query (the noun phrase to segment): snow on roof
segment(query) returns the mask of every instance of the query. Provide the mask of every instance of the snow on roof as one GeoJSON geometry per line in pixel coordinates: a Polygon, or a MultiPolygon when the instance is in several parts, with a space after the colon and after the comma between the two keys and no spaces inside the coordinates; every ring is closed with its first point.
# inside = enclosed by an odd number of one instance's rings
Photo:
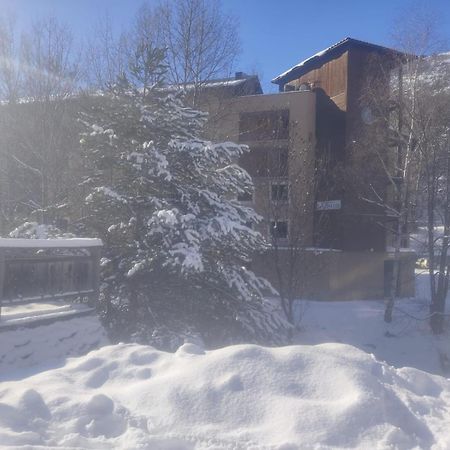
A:
{"type": "Polygon", "coordinates": [[[101,239],[81,238],[57,239],[27,239],[5,238],[0,238],[0,248],[75,248],[98,247],[103,245],[101,239]]]}
{"type": "MultiPolygon", "coordinates": [[[[214,80],[207,81],[201,84],[204,86],[207,87],[211,87],[232,86],[236,86],[242,84],[244,84],[250,77],[246,78],[238,79],[230,78],[232,79],[214,80]]],[[[193,86],[195,85],[191,84],[187,86],[193,86]]]]}
{"type": "MultiPolygon", "coordinates": [[[[202,81],[197,84],[200,88],[206,88],[229,87],[233,87],[238,86],[244,84],[250,80],[259,78],[255,75],[243,75],[243,78],[228,78],[213,80],[208,80],[202,81]]],[[[172,90],[179,89],[190,90],[197,86],[193,83],[188,83],[186,84],[174,84],[163,86],[161,90],[172,90]]]]}
{"type": "Polygon", "coordinates": [[[322,56],[330,50],[339,44],[340,43],[338,43],[321,51],[306,59],[300,62],[296,65],[279,75],[272,80],[272,83],[276,83],[279,80],[287,76],[293,72],[294,71],[304,66],[308,63],[322,56]]]}
{"type": "Polygon", "coordinates": [[[294,73],[296,71],[306,66],[306,65],[316,61],[330,52],[335,49],[349,43],[353,43],[359,45],[367,46],[384,51],[397,52],[396,50],[359,40],[347,37],[340,41],[308,58],[302,61],[286,71],[271,80],[271,82],[277,84],[283,79],[294,73]]]}

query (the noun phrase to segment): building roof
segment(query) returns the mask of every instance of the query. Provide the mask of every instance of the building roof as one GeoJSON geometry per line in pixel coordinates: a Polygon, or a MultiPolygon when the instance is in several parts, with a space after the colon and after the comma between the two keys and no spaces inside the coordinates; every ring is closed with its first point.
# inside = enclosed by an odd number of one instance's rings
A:
{"type": "MultiPolygon", "coordinates": [[[[224,89],[233,91],[234,95],[240,96],[241,95],[247,95],[262,94],[263,92],[259,79],[257,75],[248,75],[243,72],[236,72],[234,77],[219,79],[206,80],[198,84],[199,89],[204,91],[219,90],[224,89]]],[[[187,84],[169,85],[162,88],[169,90],[177,90],[181,89],[188,92],[195,89],[196,85],[192,83],[187,84]]]]}
{"type": "Polygon", "coordinates": [[[403,55],[403,53],[393,49],[347,37],[346,38],[302,61],[286,71],[271,80],[272,83],[277,84],[284,84],[323,64],[323,63],[344,52],[350,47],[358,47],[385,53],[403,55]]]}

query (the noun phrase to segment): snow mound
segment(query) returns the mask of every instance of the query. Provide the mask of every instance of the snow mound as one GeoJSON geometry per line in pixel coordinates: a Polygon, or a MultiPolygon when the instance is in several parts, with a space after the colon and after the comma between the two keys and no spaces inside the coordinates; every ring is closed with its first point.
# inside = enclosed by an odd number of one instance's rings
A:
{"type": "Polygon", "coordinates": [[[356,447],[361,448],[450,448],[450,380],[408,368],[396,369],[378,361],[371,355],[348,345],[330,344],[268,348],[250,345],[233,346],[207,352],[194,345],[186,345],[174,354],[164,353],[147,346],[121,344],[102,348],[82,357],[72,359],[62,368],[47,371],[22,380],[3,383],[0,392],[0,443],[11,446],[49,446],[56,448],[111,449],[251,449],[292,450],[306,448],[356,447]]]}

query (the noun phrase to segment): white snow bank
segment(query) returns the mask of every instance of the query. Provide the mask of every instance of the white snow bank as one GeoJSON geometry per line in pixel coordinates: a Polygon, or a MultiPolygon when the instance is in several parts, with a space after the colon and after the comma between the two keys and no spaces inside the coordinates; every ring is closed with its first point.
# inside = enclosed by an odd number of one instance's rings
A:
{"type": "Polygon", "coordinates": [[[124,344],[101,348],[83,357],[69,360],[65,367],[47,371],[20,381],[3,382],[0,393],[0,443],[7,446],[42,446],[56,448],[111,449],[267,449],[290,450],[308,448],[354,447],[368,449],[450,448],[450,381],[415,369],[396,369],[376,361],[374,357],[348,345],[326,344],[315,346],[295,346],[271,349],[250,345],[240,345],[207,352],[193,344],[185,344],[174,354],[156,351],[152,347],[124,344]]]}
{"type": "Polygon", "coordinates": [[[97,247],[102,246],[102,242],[100,239],[90,238],[69,238],[47,239],[4,238],[0,238],[0,248],[12,248],[10,247],[19,248],[60,248],[97,247]]]}

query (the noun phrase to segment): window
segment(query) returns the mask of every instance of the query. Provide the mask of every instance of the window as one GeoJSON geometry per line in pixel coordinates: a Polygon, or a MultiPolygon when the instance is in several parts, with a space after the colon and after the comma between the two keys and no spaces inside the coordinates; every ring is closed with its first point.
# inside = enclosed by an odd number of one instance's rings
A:
{"type": "Polygon", "coordinates": [[[239,129],[240,137],[240,141],[254,141],[267,140],[288,139],[289,135],[289,110],[274,110],[254,112],[244,113],[240,113],[239,129]]]}
{"type": "Polygon", "coordinates": [[[253,177],[287,177],[288,173],[288,147],[274,148],[252,147],[250,151],[241,156],[239,161],[239,165],[246,170],[253,177]]]}
{"type": "Polygon", "coordinates": [[[273,238],[278,239],[286,239],[288,236],[288,225],[287,221],[272,221],[270,225],[270,233],[273,238]]]}
{"type": "Polygon", "coordinates": [[[288,186],[287,182],[277,182],[271,184],[271,200],[275,202],[288,202],[288,186]]]}
{"type": "Polygon", "coordinates": [[[286,177],[288,174],[288,148],[284,147],[285,148],[276,148],[269,150],[268,155],[268,171],[270,176],[277,177],[286,177]]]}

